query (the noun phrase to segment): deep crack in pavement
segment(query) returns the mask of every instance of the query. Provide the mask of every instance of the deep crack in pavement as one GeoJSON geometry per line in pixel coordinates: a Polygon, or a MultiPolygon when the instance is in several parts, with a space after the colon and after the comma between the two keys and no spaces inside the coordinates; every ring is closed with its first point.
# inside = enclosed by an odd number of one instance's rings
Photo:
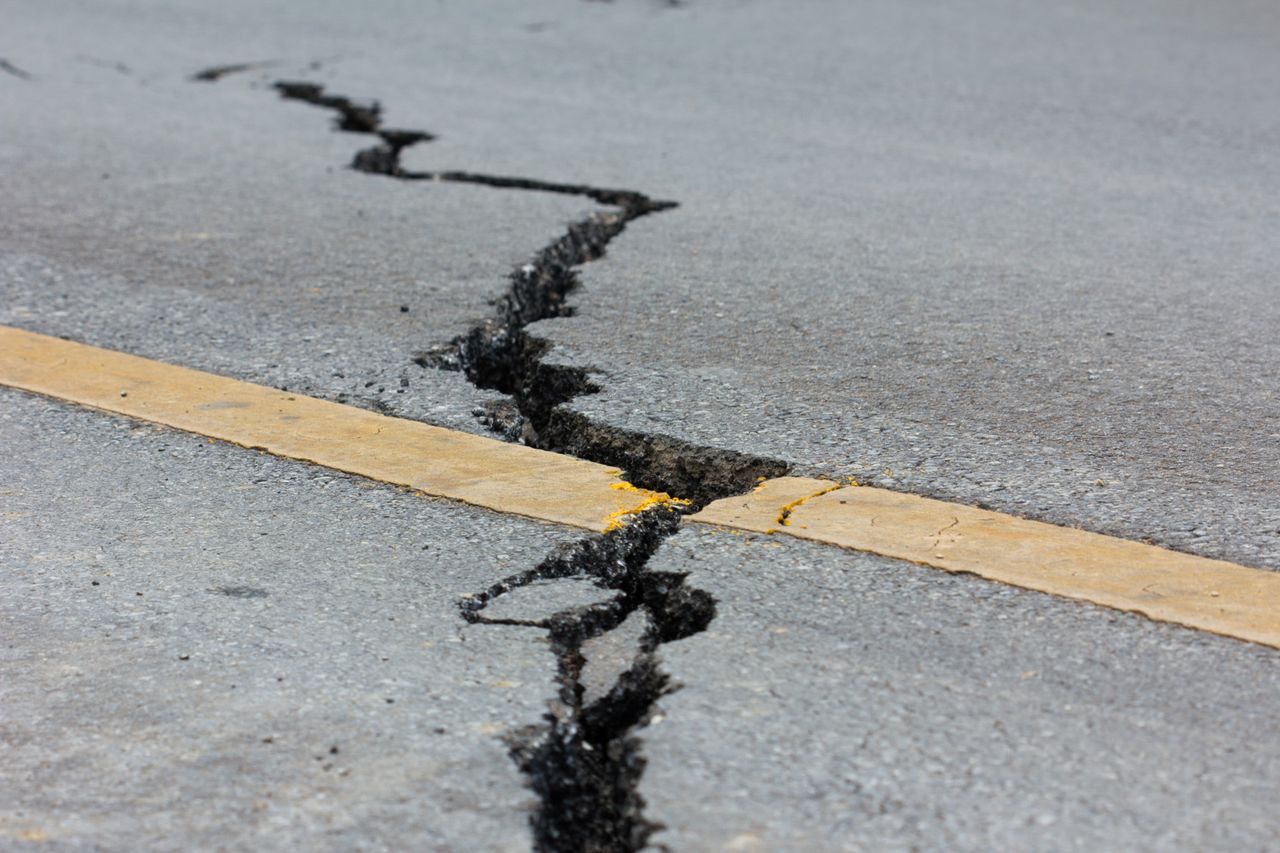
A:
{"type": "Polygon", "coordinates": [[[629,851],[642,849],[659,826],[643,817],[644,802],[636,790],[645,765],[636,731],[652,720],[658,698],[675,688],[655,657],[658,646],[702,632],[715,616],[715,602],[707,592],[687,587],[684,574],[646,571],[646,564],[665,538],[677,532],[680,514],[669,509],[650,511],[616,531],[573,544],[531,570],[509,578],[459,603],[467,621],[484,624],[524,624],[546,629],[558,664],[559,694],[543,724],[509,735],[511,750],[543,804],[533,823],[537,849],[549,851],[578,850],[629,851]],[[561,611],[540,620],[525,622],[485,618],[484,608],[496,598],[537,581],[585,576],[620,595],[604,602],[561,611]],[[622,626],[635,612],[644,615],[644,629],[630,665],[603,695],[589,698],[583,682],[586,643],[622,626]]]}
{"type": "MultiPolygon", "coordinates": [[[[559,693],[542,722],[507,736],[512,755],[540,800],[540,809],[530,818],[537,850],[635,851],[643,848],[659,825],[645,819],[638,784],[645,765],[636,731],[651,722],[658,698],[677,687],[658,665],[657,647],[703,631],[714,617],[716,605],[710,593],[686,587],[684,574],[649,572],[644,567],[661,543],[679,529],[680,511],[663,506],[643,512],[615,530],[581,540],[537,565],[459,603],[462,617],[473,624],[526,625],[547,629],[558,669],[559,693]],[[520,622],[486,618],[482,610],[495,598],[534,582],[586,576],[619,595],[603,603],[561,611],[539,620],[520,622]],[[584,645],[621,627],[635,614],[641,614],[645,624],[629,664],[604,692],[590,697],[582,677],[589,662],[584,645]]],[[[381,105],[332,94],[311,82],[281,81],[274,85],[282,97],[335,111],[336,130],[375,136],[380,142],[353,155],[351,169],[405,181],[470,183],[495,188],[579,195],[610,208],[570,224],[567,231],[511,274],[509,293],[494,302],[495,314],[451,341],[413,355],[420,367],[462,371],[475,386],[508,394],[516,411],[490,420],[507,439],[621,468],[635,485],[685,497],[694,510],[718,498],[747,491],[760,480],[784,474],[789,466],[781,461],[695,445],[668,436],[627,431],[599,424],[563,406],[574,397],[599,391],[586,370],[545,363],[550,344],[527,333],[525,326],[540,319],[573,315],[566,298],[581,285],[575,268],[603,256],[607,246],[633,220],[677,206],[635,191],[461,171],[422,172],[403,169],[400,158],[404,149],[436,138],[428,131],[383,128],[381,105]]]]}
{"type": "Polygon", "coordinates": [[[675,208],[676,202],[655,200],[638,191],[461,171],[413,171],[402,168],[399,157],[406,148],[436,138],[426,131],[382,128],[381,105],[326,93],[322,86],[310,82],[282,81],[275,84],[282,97],[334,110],[336,130],[378,136],[380,143],[356,153],[350,166],[355,170],[407,181],[433,181],[476,184],[496,188],[578,195],[616,209],[596,212],[568,226],[567,232],[511,273],[509,292],[494,303],[494,316],[481,322],[463,335],[415,354],[414,360],[423,367],[463,371],[473,385],[510,395],[516,409],[515,416],[491,418],[504,438],[521,440],[528,445],[617,467],[638,486],[687,498],[695,510],[716,499],[746,492],[762,478],[782,476],[789,466],[779,460],[698,445],[669,436],[617,428],[597,422],[563,406],[575,397],[600,390],[584,369],[546,363],[549,343],[526,332],[527,325],[542,319],[573,315],[566,298],[581,285],[575,268],[604,256],[607,245],[637,218],[675,208]]]}

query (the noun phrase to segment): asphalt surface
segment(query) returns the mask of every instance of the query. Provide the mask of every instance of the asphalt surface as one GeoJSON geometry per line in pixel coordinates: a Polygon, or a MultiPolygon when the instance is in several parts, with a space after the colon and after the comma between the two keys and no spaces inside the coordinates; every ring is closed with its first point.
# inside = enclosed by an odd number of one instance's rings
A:
{"type": "MultiPolygon", "coordinates": [[[[469,431],[487,430],[473,412],[498,396],[412,359],[488,317],[511,272],[599,206],[582,197],[433,182],[409,184],[344,168],[369,138],[333,130],[331,113],[276,97],[273,81],[298,78],[383,104],[386,124],[440,135],[403,153],[404,166],[628,188],[681,205],[636,221],[581,273],[575,314],[529,327],[556,344],[547,361],[589,368],[602,391],[569,404],[602,424],[784,459],[799,473],[846,477],[1280,569],[1277,305],[1277,12],[1266,4],[1092,3],[595,2],[308,4],[68,2],[1,5],[0,57],[28,76],[0,71],[0,322],[469,431]],[[189,77],[210,65],[272,60],[208,84],[189,77]]],[[[542,721],[556,693],[556,661],[539,627],[465,624],[457,599],[532,566],[577,533],[423,498],[227,446],[7,391],[0,394],[2,604],[0,846],[42,838],[53,848],[528,849],[535,800],[503,740],[542,721]]],[[[661,699],[642,737],[644,819],[666,825],[649,840],[675,849],[1269,849],[1279,833],[1269,795],[1278,781],[1275,652],[940,572],[784,539],[685,531],[661,548],[650,569],[682,572],[719,601],[709,630],[657,650],[679,690],[661,699]]],[[[530,621],[605,597],[581,579],[528,586],[493,601],[488,616],[530,621]]],[[[625,669],[645,630],[634,618],[584,645],[583,692],[598,698],[625,669]]]]}
{"type": "Polygon", "coordinates": [[[717,598],[717,617],[705,633],[662,647],[665,667],[685,687],[660,701],[660,721],[644,731],[648,767],[640,787],[649,818],[670,827],[652,839],[675,850],[1074,850],[1269,849],[1280,834],[1272,793],[1280,779],[1280,745],[1273,713],[1280,677],[1273,651],[1128,615],[894,561],[775,537],[688,529],[669,541],[650,566],[653,571],[688,572],[687,582],[717,598]]]}
{"type": "MultiPolygon", "coordinates": [[[[593,204],[581,199],[453,186],[409,187],[370,178],[345,168],[369,138],[331,131],[331,112],[279,99],[271,88],[190,83],[191,59],[172,60],[164,79],[148,84],[132,75],[73,60],[74,49],[60,43],[50,49],[59,74],[0,92],[6,115],[28,117],[8,125],[0,146],[7,211],[0,223],[3,271],[0,322],[192,367],[473,431],[484,431],[471,410],[493,395],[477,391],[458,375],[426,371],[411,362],[412,353],[455,336],[489,313],[489,301],[503,293],[509,273],[593,204]]],[[[305,67],[289,67],[278,76],[305,72],[305,67]]]]}
{"type": "Polygon", "coordinates": [[[0,847],[37,834],[61,849],[466,849],[527,850],[528,816],[536,804],[500,736],[538,722],[554,692],[555,661],[541,631],[464,623],[457,603],[577,537],[570,531],[441,501],[177,432],[3,390],[0,414],[3,460],[0,618],[4,677],[0,681],[5,758],[0,780],[0,847]]]}
{"type": "MultiPolygon", "coordinates": [[[[650,76],[653,96],[637,95],[650,138],[663,140],[667,155],[652,179],[683,206],[639,222],[603,263],[586,268],[578,318],[533,326],[565,349],[563,360],[602,370],[604,393],[575,401],[574,407],[608,423],[783,458],[802,471],[885,485],[1271,568],[1280,568],[1280,525],[1274,480],[1280,468],[1280,345],[1276,336],[1280,161],[1275,8],[1238,2],[1211,8],[1189,3],[950,4],[923,9],[898,3],[699,6],[661,19],[619,7],[652,53],[631,73],[650,76]],[[659,80],[679,81],[679,95],[658,87],[659,80]]],[[[592,18],[594,39],[617,24],[592,18]]]]}

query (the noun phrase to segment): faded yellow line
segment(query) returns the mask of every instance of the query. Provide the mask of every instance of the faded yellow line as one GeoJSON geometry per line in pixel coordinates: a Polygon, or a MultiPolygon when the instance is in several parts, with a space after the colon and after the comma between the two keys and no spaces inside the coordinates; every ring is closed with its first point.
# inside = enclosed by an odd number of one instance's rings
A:
{"type": "Polygon", "coordinates": [[[1280,573],[1184,554],[1136,542],[1027,520],[997,512],[859,485],[831,490],[831,482],[801,478],[782,478],[765,482],[752,494],[715,501],[689,520],[764,533],[779,533],[901,559],[954,572],[970,573],[995,581],[1140,614],[1150,618],[1280,648],[1280,573]]]}
{"type": "Polygon", "coordinates": [[[619,470],[566,456],[428,425],[107,350],[0,326],[0,384],[180,429],[248,447],[487,508],[602,532],[630,514],[655,504],[671,502],[668,496],[635,488],[619,480],[619,470]]]}
{"type": "MultiPolygon", "coordinates": [[[[670,496],[637,488],[619,479],[617,469],[560,455],[419,423],[94,347],[0,326],[0,384],[156,423],[487,508],[596,531],[612,529],[631,515],[653,505],[676,503],[670,496]]],[[[829,481],[787,477],[764,481],[753,493],[714,502],[688,520],[744,530],[788,535],[901,559],[1132,612],[1160,620],[1280,648],[1280,574],[961,505],[867,487],[838,487],[829,481]]]]}

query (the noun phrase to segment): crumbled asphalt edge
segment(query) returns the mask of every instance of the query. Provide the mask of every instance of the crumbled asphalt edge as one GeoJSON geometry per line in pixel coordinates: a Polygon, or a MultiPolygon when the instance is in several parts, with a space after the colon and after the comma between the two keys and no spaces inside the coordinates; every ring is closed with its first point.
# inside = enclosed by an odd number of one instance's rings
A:
{"type": "Polygon", "coordinates": [[[335,129],[377,136],[381,142],[355,154],[352,169],[402,180],[472,183],[491,187],[578,195],[614,209],[599,211],[569,225],[565,233],[511,274],[509,292],[494,303],[494,315],[448,343],[414,355],[419,366],[463,371],[475,386],[509,394],[520,417],[501,406],[482,409],[477,415],[503,438],[623,469],[628,480],[637,486],[688,498],[694,511],[715,499],[746,492],[761,479],[786,474],[786,462],[693,444],[669,436],[632,431],[596,422],[563,406],[574,397],[599,391],[583,368],[546,364],[543,358],[551,344],[528,334],[524,327],[538,320],[573,315],[566,297],[580,285],[576,268],[602,256],[607,246],[632,220],[676,207],[676,202],[656,200],[636,191],[459,171],[424,172],[404,169],[399,156],[408,147],[435,138],[425,131],[383,129],[380,104],[329,94],[318,83],[281,81],[274,85],[283,97],[336,111],[335,129]]]}
{"type": "Polygon", "coordinates": [[[662,826],[645,819],[638,784],[645,766],[637,731],[652,720],[657,699],[675,689],[668,675],[662,671],[655,651],[660,645],[702,632],[715,616],[715,602],[708,592],[688,587],[682,574],[646,571],[646,563],[666,538],[678,530],[680,515],[667,507],[648,511],[623,528],[566,546],[531,570],[510,577],[459,602],[463,617],[471,623],[532,625],[546,629],[558,664],[559,694],[542,723],[507,736],[512,753],[542,804],[531,820],[537,851],[636,851],[648,846],[650,836],[662,826]],[[537,621],[486,619],[483,608],[496,597],[536,581],[589,575],[600,586],[620,593],[613,600],[559,612],[537,621]],[[586,660],[581,650],[585,642],[615,629],[637,610],[643,610],[648,624],[633,662],[605,695],[586,705],[581,677],[586,660]]]}
{"type": "MultiPolygon", "coordinates": [[[[681,512],[669,506],[643,512],[615,531],[581,540],[530,569],[460,602],[461,616],[471,623],[530,625],[547,629],[558,666],[559,694],[542,723],[507,736],[512,755],[538,796],[541,806],[531,817],[535,848],[540,851],[632,851],[642,849],[659,826],[645,818],[638,784],[645,765],[636,731],[651,720],[657,700],[674,688],[655,656],[659,645],[704,631],[716,614],[711,594],[685,586],[685,575],[644,571],[663,540],[678,531],[681,512]],[[585,575],[620,594],[611,600],[554,614],[538,622],[486,619],[481,612],[491,599],[532,582],[585,575]],[[648,625],[633,661],[604,697],[584,706],[583,643],[617,628],[637,609],[643,609],[648,625]]],[[[543,363],[550,343],[526,334],[525,326],[540,319],[573,314],[565,299],[579,284],[576,267],[602,256],[608,243],[634,219],[676,206],[632,191],[465,172],[414,172],[400,166],[402,150],[435,137],[426,131],[383,129],[381,105],[327,93],[317,83],[280,81],[274,85],[282,97],[334,110],[336,130],[377,136],[381,142],[354,155],[352,169],[402,180],[474,183],[492,187],[580,195],[615,209],[590,214],[512,273],[509,293],[495,302],[495,315],[446,345],[414,357],[421,366],[464,371],[473,384],[510,395],[511,404],[492,406],[485,414],[492,427],[510,439],[622,468],[634,484],[686,497],[696,509],[717,498],[748,491],[760,478],[785,474],[786,463],[602,425],[562,407],[573,396],[598,391],[584,370],[543,363]]]]}
{"type": "Polygon", "coordinates": [[[620,468],[632,484],[690,499],[695,510],[716,499],[749,491],[761,477],[781,476],[789,467],[780,461],[690,443],[669,436],[638,432],[600,423],[563,405],[575,397],[600,390],[583,368],[549,364],[543,360],[551,344],[526,332],[525,327],[536,320],[573,315],[566,297],[580,285],[576,268],[602,256],[608,243],[634,219],[665,208],[642,196],[623,198],[615,211],[597,212],[570,225],[566,233],[512,273],[509,292],[494,303],[495,314],[450,343],[414,356],[419,365],[462,370],[477,387],[496,390],[510,396],[521,418],[520,423],[500,422],[498,431],[507,436],[517,435],[528,445],[620,468]]]}

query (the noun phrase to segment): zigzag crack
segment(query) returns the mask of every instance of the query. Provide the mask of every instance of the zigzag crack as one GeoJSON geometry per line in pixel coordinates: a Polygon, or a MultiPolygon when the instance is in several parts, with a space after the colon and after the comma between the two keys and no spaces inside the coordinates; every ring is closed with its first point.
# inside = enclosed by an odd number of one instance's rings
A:
{"type": "Polygon", "coordinates": [[[632,190],[459,171],[422,172],[405,170],[399,161],[405,148],[436,138],[426,131],[383,129],[381,104],[327,93],[318,83],[281,81],[274,85],[283,97],[334,110],[338,130],[378,136],[380,143],[355,153],[351,168],[400,180],[469,183],[498,188],[580,195],[612,209],[595,212],[568,226],[567,232],[511,273],[509,291],[494,303],[494,315],[453,340],[416,353],[413,360],[421,366],[463,371],[475,386],[509,394],[519,416],[482,409],[477,415],[507,439],[617,467],[637,486],[689,498],[693,512],[715,499],[745,492],[762,478],[782,476],[789,466],[778,460],[694,444],[669,436],[631,431],[597,421],[564,406],[575,397],[600,391],[584,368],[547,364],[544,358],[552,344],[527,333],[524,327],[539,320],[573,315],[567,297],[580,286],[577,268],[604,255],[607,245],[638,218],[676,208],[677,204],[632,190]]]}
{"type": "Polygon", "coordinates": [[[508,744],[544,806],[532,820],[538,851],[631,851],[643,849],[659,825],[643,817],[644,802],[636,789],[645,765],[636,731],[651,722],[656,702],[675,687],[661,668],[655,652],[660,645],[702,632],[715,616],[715,603],[707,592],[686,587],[684,575],[646,571],[646,564],[665,538],[677,530],[680,515],[666,508],[647,512],[623,529],[578,542],[549,558],[534,569],[508,578],[486,591],[463,599],[459,606],[464,617],[472,623],[537,625],[546,629],[558,664],[559,695],[542,723],[509,735],[508,744]],[[485,619],[483,609],[494,598],[538,580],[588,575],[601,586],[621,593],[610,601],[564,611],[535,622],[485,619]],[[588,701],[582,681],[585,643],[620,627],[634,613],[644,614],[645,629],[630,665],[604,694],[588,701]]]}
{"type": "MultiPolygon", "coordinates": [[[[530,820],[538,851],[633,851],[641,849],[658,826],[644,817],[638,783],[644,767],[637,730],[650,722],[657,699],[676,688],[660,667],[656,651],[661,644],[702,632],[715,615],[715,603],[707,592],[687,587],[683,575],[647,571],[645,565],[664,539],[678,531],[680,512],[669,506],[643,512],[618,529],[580,541],[536,566],[459,602],[462,616],[471,623],[539,627],[547,629],[557,661],[559,692],[543,722],[508,737],[511,753],[540,799],[540,807],[530,820]],[[613,599],[534,620],[485,618],[481,611],[494,598],[538,580],[585,576],[620,594],[613,599]],[[583,681],[587,642],[619,628],[635,613],[647,620],[633,659],[605,693],[589,701],[583,681]]],[[[279,81],[275,86],[282,96],[335,111],[337,130],[376,136],[380,142],[354,154],[352,169],[401,180],[467,183],[499,188],[579,195],[613,209],[588,214],[511,275],[509,292],[494,303],[495,315],[449,343],[414,355],[419,366],[463,370],[474,385],[508,394],[516,411],[491,409],[485,416],[510,439],[622,468],[635,485],[688,498],[695,509],[716,498],[748,491],[760,478],[784,474],[788,467],[780,461],[694,445],[671,437],[632,432],[596,422],[563,406],[576,396],[599,391],[585,369],[548,364],[543,358],[552,345],[527,333],[524,327],[537,320],[573,314],[566,298],[580,285],[576,268],[603,255],[607,245],[635,219],[677,206],[635,191],[459,171],[419,172],[404,170],[399,159],[406,148],[434,139],[428,131],[384,129],[380,104],[329,94],[317,83],[279,81]]]]}

